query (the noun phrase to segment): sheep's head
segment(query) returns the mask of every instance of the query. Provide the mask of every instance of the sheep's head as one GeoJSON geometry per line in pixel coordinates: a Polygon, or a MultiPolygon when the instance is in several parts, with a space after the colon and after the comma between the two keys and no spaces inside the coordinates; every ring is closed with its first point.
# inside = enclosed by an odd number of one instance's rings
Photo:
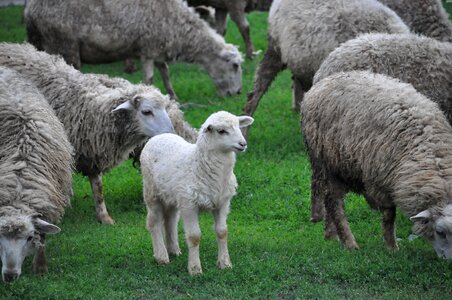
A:
{"type": "Polygon", "coordinates": [[[241,54],[235,46],[228,44],[226,48],[222,50],[219,54],[214,57],[206,57],[209,61],[204,62],[204,66],[216,85],[218,95],[225,96],[234,95],[240,93],[242,86],[242,72],[241,65],[243,61],[241,54]]]}
{"type": "Polygon", "coordinates": [[[430,241],[438,256],[442,258],[452,259],[452,204],[450,204],[439,210],[425,210],[410,218],[415,223],[414,228],[414,233],[421,235],[430,241]]]}
{"type": "Polygon", "coordinates": [[[19,278],[23,261],[25,257],[35,252],[35,251],[41,244],[40,234],[54,234],[59,232],[60,228],[39,218],[39,214],[26,215],[22,213],[19,213],[9,216],[0,217],[0,252],[2,264],[2,278],[4,282],[10,282],[19,278]]]}
{"type": "Polygon", "coordinates": [[[240,128],[251,125],[254,119],[248,116],[236,116],[225,111],[221,111],[211,115],[204,123],[201,128],[202,133],[197,139],[205,139],[209,150],[212,150],[224,152],[242,152],[246,150],[247,144],[241,132],[240,128]]]}
{"type": "Polygon", "coordinates": [[[168,96],[164,96],[157,90],[151,90],[151,91],[133,96],[130,100],[124,102],[115,108],[112,112],[114,113],[122,111],[128,111],[137,120],[141,131],[145,136],[152,137],[159,134],[166,133],[172,133],[174,130],[173,126],[166,110],[166,104],[169,100],[168,96]]]}

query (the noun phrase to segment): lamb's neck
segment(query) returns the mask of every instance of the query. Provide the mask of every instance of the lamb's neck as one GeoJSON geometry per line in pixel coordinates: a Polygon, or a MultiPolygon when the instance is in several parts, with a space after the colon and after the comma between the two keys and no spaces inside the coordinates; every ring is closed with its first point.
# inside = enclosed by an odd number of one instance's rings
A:
{"type": "Polygon", "coordinates": [[[201,148],[201,149],[197,147],[195,151],[195,169],[199,176],[203,176],[203,174],[207,178],[212,178],[220,181],[225,178],[229,178],[233,171],[235,163],[235,153],[231,151],[227,152],[205,149],[207,148],[201,148]]]}

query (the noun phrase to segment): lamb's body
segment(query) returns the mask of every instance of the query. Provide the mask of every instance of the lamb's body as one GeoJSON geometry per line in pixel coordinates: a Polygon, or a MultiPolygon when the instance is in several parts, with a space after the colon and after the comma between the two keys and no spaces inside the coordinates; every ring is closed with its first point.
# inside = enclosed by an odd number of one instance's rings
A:
{"type": "Polygon", "coordinates": [[[102,195],[102,174],[125,160],[133,148],[144,142],[150,137],[156,134],[172,131],[172,122],[176,127],[176,133],[193,139],[196,133],[190,126],[183,121],[183,116],[178,107],[176,102],[170,100],[153,87],[144,85],[134,85],[123,79],[91,74],[83,74],[68,65],[59,57],[38,51],[30,45],[7,44],[3,42],[0,46],[0,65],[6,66],[15,70],[35,84],[50,104],[58,117],[62,122],[75,151],[75,161],[77,170],[90,178],[93,191],[96,202],[97,218],[104,223],[112,223],[105,206],[102,195]],[[155,116],[151,120],[142,114],[145,107],[153,109],[155,116]],[[113,109],[128,103],[129,107],[115,113],[111,113],[113,109]],[[173,119],[170,123],[168,115],[173,119]]]}
{"type": "MultiPolygon", "coordinates": [[[[25,16],[29,41],[39,49],[55,54],[61,54],[67,62],[78,69],[81,63],[105,63],[137,56],[143,60],[144,76],[144,83],[152,83],[154,61],[159,63],[159,66],[164,67],[164,62],[183,62],[201,64],[214,80],[220,95],[236,94],[241,89],[241,55],[233,45],[228,44],[181,0],[152,1],[132,0],[128,1],[116,0],[52,0],[30,0],[27,4],[25,16]]],[[[166,84],[167,92],[171,92],[172,87],[166,84]]]]}
{"type": "Polygon", "coordinates": [[[251,41],[249,25],[246,19],[245,13],[252,11],[269,11],[272,1],[273,0],[187,0],[190,6],[206,5],[215,8],[216,28],[217,32],[224,36],[226,32],[226,22],[228,13],[233,21],[236,23],[243,38],[245,43],[247,58],[253,58],[253,45],[251,41]]]}
{"type": "MultiPolygon", "coordinates": [[[[415,231],[434,243],[436,225],[441,219],[450,225],[452,213],[447,206],[452,203],[450,183],[452,179],[452,129],[437,105],[419,93],[410,85],[383,75],[366,72],[336,73],[315,84],[307,94],[301,106],[302,120],[302,127],[313,170],[311,196],[317,201],[325,202],[328,222],[334,222],[341,240],[348,248],[358,248],[343,212],[343,198],[348,191],[352,191],[363,194],[371,207],[382,211],[385,242],[390,247],[397,247],[395,236],[395,210],[398,206],[404,213],[415,221],[415,231]],[[431,213],[433,222],[422,222],[416,218],[427,210],[431,213]]],[[[451,246],[441,252],[434,246],[440,256],[452,257],[451,246]]]]}
{"type": "Polygon", "coordinates": [[[256,109],[259,101],[277,74],[286,67],[291,70],[294,79],[294,106],[297,110],[304,93],[311,87],[313,76],[325,57],[340,44],[362,33],[373,32],[402,33],[408,33],[409,29],[397,15],[387,7],[375,0],[345,0],[323,1],[299,0],[282,0],[275,1],[271,8],[269,18],[268,49],[256,72],[253,89],[248,96],[248,101],[244,109],[244,114],[252,115],[256,109]]]}
{"type": "Polygon", "coordinates": [[[226,219],[229,212],[230,201],[236,191],[237,183],[233,170],[235,162],[235,152],[246,150],[246,143],[240,131],[239,126],[248,126],[253,120],[248,117],[237,117],[225,112],[220,112],[210,116],[201,128],[196,144],[191,144],[175,134],[163,134],[150,139],[144,148],[140,159],[143,177],[143,196],[148,211],[147,226],[152,238],[154,256],[158,263],[165,264],[169,262],[168,253],[178,255],[180,254],[177,236],[177,224],[180,210],[189,248],[189,256],[188,269],[191,274],[202,273],[199,257],[199,244],[201,236],[198,221],[198,213],[203,210],[208,210],[213,212],[219,248],[218,257],[218,266],[222,268],[231,267],[227,246],[227,230],[226,219]],[[163,237],[164,230],[166,234],[166,246],[163,237]]]}
{"type": "Polygon", "coordinates": [[[452,42],[452,24],[448,18],[448,14],[444,8],[440,0],[379,0],[397,13],[413,32],[437,39],[441,41],[452,42]]]}
{"type": "Polygon", "coordinates": [[[65,207],[69,206],[72,193],[72,148],[66,136],[63,126],[38,90],[17,73],[6,68],[0,67],[0,181],[0,249],[3,265],[2,274],[5,281],[19,277],[22,262],[19,258],[22,253],[21,249],[8,249],[8,244],[3,244],[4,240],[10,238],[18,240],[30,231],[35,230],[33,244],[38,251],[35,260],[35,272],[46,271],[44,248],[44,231],[40,231],[36,223],[38,213],[46,221],[54,223],[59,221],[63,215],[65,207]]]}

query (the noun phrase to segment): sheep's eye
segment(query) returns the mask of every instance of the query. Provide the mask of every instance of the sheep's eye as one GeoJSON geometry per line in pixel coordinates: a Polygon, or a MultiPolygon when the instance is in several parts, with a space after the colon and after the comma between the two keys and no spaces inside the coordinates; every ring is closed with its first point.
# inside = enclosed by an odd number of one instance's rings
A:
{"type": "Polygon", "coordinates": [[[27,242],[31,242],[33,238],[33,236],[29,236],[27,239],[27,242]]]}
{"type": "Polygon", "coordinates": [[[221,135],[224,135],[228,134],[228,131],[224,130],[225,129],[221,129],[216,131],[221,135]]]}
{"type": "Polygon", "coordinates": [[[235,63],[233,65],[234,72],[235,70],[237,72],[239,68],[239,64],[235,63]]]}
{"type": "Polygon", "coordinates": [[[152,110],[142,110],[142,114],[148,116],[153,116],[153,114],[152,110]]]}
{"type": "Polygon", "coordinates": [[[445,237],[446,239],[446,233],[441,229],[437,229],[436,231],[437,235],[444,239],[445,237]]]}

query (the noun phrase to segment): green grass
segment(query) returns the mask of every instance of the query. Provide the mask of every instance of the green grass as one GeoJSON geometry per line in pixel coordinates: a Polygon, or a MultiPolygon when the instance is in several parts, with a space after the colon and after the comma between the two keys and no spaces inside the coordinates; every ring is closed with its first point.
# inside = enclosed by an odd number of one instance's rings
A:
{"type": "MultiPolygon", "coordinates": [[[[0,298],[5,299],[198,299],[284,299],[307,298],[341,299],[345,298],[366,299],[444,299],[452,297],[452,263],[437,258],[432,247],[424,240],[407,241],[411,231],[409,220],[400,213],[397,218],[400,251],[393,253],[386,251],[382,238],[379,213],[369,209],[363,198],[349,194],[346,208],[351,227],[361,247],[361,251],[347,251],[336,241],[324,241],[322,224],[309,223],[310,169],[299,128],[299,116],[291,111],[291,81],[289,72],[282,72],[262,100],[250,133],[249,150],[238,156],[236,170],[239,186],[237,195],[233,200],[229,220],[229,247],[234,269],[221,271],[216,268],[217,245],[212,229],[212,218],[208,213],[201,216],[202,239],[201,258],[204,274],[191,278],[187,272],[187,250],[180,227],[180,238],[183,254],[164,267],[158,266],[152,259],[150,237],[145,228],[145,208],[142,202],[141,180],[139,172],[127,162],[105,175],[105,196],[110,213],[117,222],[115,226],[101,226],[94,219],[94,207],[88,181],[78,174],[74,175],[74,198],[61,224],[62,232],[48,239],[47,249],[49,273],[44,276],[35,276],[32,272],[30,256],[24,263],[22,276],[17,282],[7,285],[0,283],[0,298]]],[[[186,110],[185,116],[190,123],[198,127],[212,111],[225,110],[239,114],[246,100],[245,92],[250,90],[255,69],[263,54],[254,60],[244,62],[243,95],[227,98],[217,98],[213,84],[205,73],[196,66],[181,64],[171,66],[172,80],[181,102],[202,104],[186,110]]],[[[24,26],[20,23],[22,7],[0,8],[0,41],[21,42],[25,40],[24,26]]],[[[256,48],[264,50],[266,46],[266,13],[254,13],[249,16],[252,27],[252,36],[256,48]]],[[[142,72],[129,75],[123,73],[121,62],[107,65],[84,65],[83,72],[107,73],[113,76],[122,76],[133,82],[141,81],[142,72]]],[[[227,40],[240,46],[244,50],[243,42],[235,25],[229,22],[227,40]]],[[[157,76],[156,85],[163,89],[161,81],[157,76]]]]}

